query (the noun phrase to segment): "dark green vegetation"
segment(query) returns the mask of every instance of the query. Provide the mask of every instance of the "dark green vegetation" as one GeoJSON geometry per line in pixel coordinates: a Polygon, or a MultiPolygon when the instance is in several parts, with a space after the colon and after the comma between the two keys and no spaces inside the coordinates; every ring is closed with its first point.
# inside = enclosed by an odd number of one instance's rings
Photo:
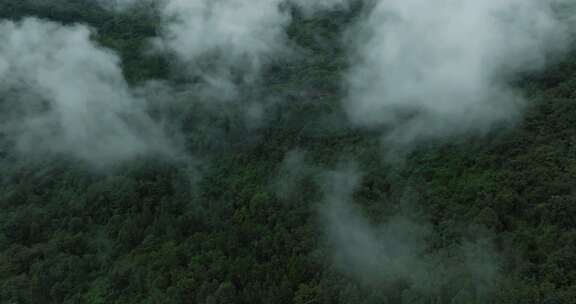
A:
{"type": "MultiPolygon", "coordinates": [[[[287,303],[302,304],[355,303],[401,303],[403,291],[409,287],[403,281],[388,287],[361,285],[332,267],[329,249],[324,244],[317,212],[323,198],[313,176],[303,176],[295,194],[280,198],[274,186],[286,153],[298,149],[306,152],[307,161],[321,168],[334,168],[340,160],[354,157],[365,174],[355,199],[376,222],[385,220],[399,208],[395,200],[408,186],[418,197],[418,208],[433,225],[431,251],[440,250],[482,235],[491,240],[501,257],[500,274],[488,295],[480,298],[473,285],[463,297],[466,282],[455,282],[409,303],[500,303],[573,303],[576,298],[576,93],[576,53],[539,75],[532,75],[521,82],[532,95],[532,105],[522,121],[512,129],[499,130],[483,138],[468,138],[421,147],[399,166],[384,162],[378,136],[346,127],[340,120],[338,80],[346,63],[335,41],[341,26],[350,20],[344,14],[295,21],[288,31],[292,40],[310,52],[310,57],[287,65],[279,63],[266,72],[267,92],[293,101],[270,110],[269,123],[257,131],[235,133],[233,114],[215,121],[227,141],[226,149],[190,135],[189,150],[210,152],[196,168],[183,168],[177,163],[149,158],[130,161],[107,173],[90,173],[80,164],[64,160],[31,160],[24,162],[1,150],[0,205],[0,303],[287,303]],[[305,98],[292,96],[301,91],[306,92],[305,98]]],[[[147,13],[114,14],[78,1],[59,1],[62,5],[38,8],[34,1],[4,1],[0,6],[1,17],[17,18],[29,14],[64,22],[86,22],[99,30],[96,39],[122,54],[127,78],[134,83],[153,77],[169,77],[167,59],[141,56],[146,38],[155,34],[155,17],[147,13]]]]}

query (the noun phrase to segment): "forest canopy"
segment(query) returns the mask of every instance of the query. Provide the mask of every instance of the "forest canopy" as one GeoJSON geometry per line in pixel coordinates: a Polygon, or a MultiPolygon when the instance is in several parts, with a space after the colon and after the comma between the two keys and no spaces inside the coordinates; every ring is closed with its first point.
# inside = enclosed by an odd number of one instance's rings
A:
{"type": "Polygon", "coordinates": [[[572,303],[576,297],[576,175],[576,50],[573,44],[576,6],[565,0],[315,0],[140,0],[0,0],[0,303],[122,303],[277,304],[462,303],[572,303]]]}

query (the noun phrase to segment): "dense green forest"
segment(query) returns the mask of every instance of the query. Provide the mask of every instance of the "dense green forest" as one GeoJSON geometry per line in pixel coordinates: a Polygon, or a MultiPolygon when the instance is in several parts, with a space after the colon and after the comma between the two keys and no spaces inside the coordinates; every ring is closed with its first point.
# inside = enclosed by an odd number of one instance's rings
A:
{"type": "MultiPolygon", "coordinates": [[[[408,152],[383,153],[381,130],[357,127],[347,122],[340,101],[343,97],[342,72],[349,64],[341,37],[349,25],[362,16],[362,5],[311,15],[293,9],[286,33],[290,42],[306,55],[275,59],[265,67],[259,87],[243,90],[238,98],[247,101],[258,99],[271,100],[258,127],[249,126],[241,117],[242,102],[213,110],[199,105],[186,112],[175,108],[169,115],[180,122],[184,157],[169,159],[155,154],[139,156],[101,169],[58,153],[20,156],[0,133],[0,303],[204,303],[209,304],[242,303],[308,304],[365,303],[574,303],[576,296],[576,53],[571,51],[544,70],[521,75],[513,83],[529,97],[522,118],[479,135],[457,136],[422,142],[408,152]],[[366,219],[357,226],[380,227],[390,245],[408,239],[407,251],[391,256],[393,267],[373,265],[375,273],[398,267],[400,275],[356,275],[362,265],[341,266],[335,253],[342,244],[326,236],[328,181],[346,170],[361,172],[355,188],[344,195],[354,202],[352,209],[366,219]],[[401,217],[401,224],[389,224],[401,217]]],[[[29,15],[63,24],[84,23],[95,29],[92,39],[120,55],[123,72],[130,86],[137,87],[152,79],[161,79],[177,86],[197,80],[182,73],[169,55],[145,52],[151,38],[158,34],[160,21],[153,4],[142,4],[127,10],[113,11],[88,0],[16,1],[0,1],[0,19],[19,20],[29,15]]]]}

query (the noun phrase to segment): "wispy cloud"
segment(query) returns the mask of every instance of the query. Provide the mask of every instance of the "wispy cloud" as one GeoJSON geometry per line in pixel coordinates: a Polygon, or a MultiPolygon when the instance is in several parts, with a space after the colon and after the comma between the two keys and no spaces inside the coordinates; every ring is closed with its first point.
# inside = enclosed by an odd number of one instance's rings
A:
{"type": "Polygon", "coordinates": [[[144,101],[134,97],[124,78],[119,58],[115,53],[96,44],[90,39],[91,31],[87,27],[79,25],[67,26],[31,18],[17,22],[4,21],[0,23],[0,38],[3,42],[0,46],[0,90],[2,94],[2,133],[12,141],[18,151],[26,153],[65,153],[99,166],[148,153],[168,152],[170,146],[161,130],[146,113],[144,101]]]}
{"type": "Polygon", "coordinates": [[[522,110],[524,102],[522,96],[509,85],[510,80],[522,73],[541,69],[547,63],[547,56],[563,49],[566,39],[564,26],[551,11],[551,0],[442,0],[438,1],[418,0],[382,0],[374,3],[359,22],[358,26],[350,31],[349,43],[353,45],[355,58],[351,61],[352,68],[347,78],[349,93],[346,104],[350,118],[360,126],[387,128],[386,139],[394,147],[407,146],[422,140],[469,133],[483,133],[499,123],[513,121],[522,110]]]}

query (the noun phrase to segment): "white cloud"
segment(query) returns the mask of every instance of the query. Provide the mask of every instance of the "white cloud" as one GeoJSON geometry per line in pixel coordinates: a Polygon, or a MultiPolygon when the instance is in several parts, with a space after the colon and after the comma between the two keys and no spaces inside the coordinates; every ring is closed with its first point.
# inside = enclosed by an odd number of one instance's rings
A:
{"type": "Polygon", "coordinates": [[[524,72],[542,68],[549,52],[563,49],[564,29],[551,12],[549,0],[382,0],[377,2],[364,20],[360,21],[359,27],[351,31],[350,40],[356,47],[352,70],[348,76],[349,95],[346,106],[351,119],[360,125],[371,126],[385,126],[391,129],[386,138],[398,145],[407,145],[421,140],[470,132],[482,132],[488,130],[495,124],[515,118],[522,108],[523,98],[506,83],[510,78],[524,72]]]}
{"type": "Polygon", "coordinates": [[[0,38],[3,42],[0,46],[0,90],[5,98],[2,102],[2,132],[15,143],[18,151],[30,153],[36,152],[41,153],[47,152],[64,153],[90,162],[95,165],[103,165],[146,153],[163,151],[167,145],[160,130],[145,113],[143,101],[134,97],[123,76],[118,56],[110,50],[100,47],[90,40],[91,31],[82,25],[66,26],[51,22],[30,18],[18,22],[5,21],[0,23],[0,38]]]}

